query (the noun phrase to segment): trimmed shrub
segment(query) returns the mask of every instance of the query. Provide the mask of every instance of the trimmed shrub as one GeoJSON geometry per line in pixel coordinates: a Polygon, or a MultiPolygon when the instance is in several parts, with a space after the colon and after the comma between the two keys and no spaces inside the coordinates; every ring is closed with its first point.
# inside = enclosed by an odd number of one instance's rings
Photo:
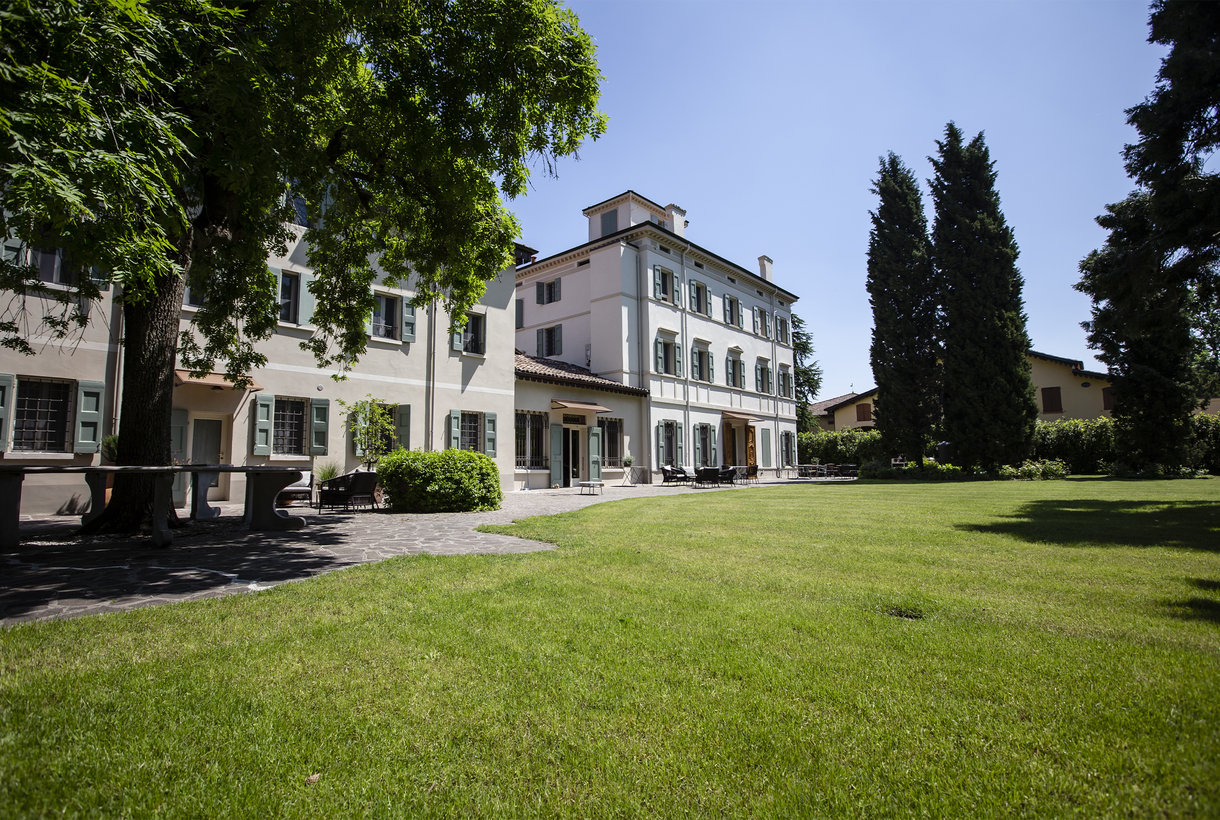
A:
{"type": "Polygon", "coordinates": [[[880,433],[875,430],[848,429],[841,431],[823,431],[802,433],[798,434],[798,462],[803,464],[814,463],[838,464],[843,463],[861,464],[884,459],[880,433]]]}
{"type": "Polygon", "coordinates": [[[859,478],[923,481],[943,481],[958,480],[974,477],[959,466],[950,464],[943,464],[930,460],[925,460],[923,468],[913,461],[903,466],[896,467],[885,461],[874,461],[860,467],[859,478]]]}
{"type": "Polygon", "coordinates": [[[421,513],[499,510],[502,500],[502,494],[497,466],[491,458],[481,453],[449,449],[438,452],[410,451],[398,449],[383,457],[377,465],[378,481],[385,494],[390,511],[397,513],[421,513]]]}
{"type": "Polygon", "coordinates": [[[1069,474],[1068,467],[1062,461],[1054,460],[1027,460],[1019,466],[1005,465],[1000,467],[995,476],[1002,480],[1046,480],[1066,478],[1069,474]]]}
{"type": "Polygon", "coordinates": [[[1111,419],[1103,417],[1094,419],[1066,419],[1049,422],[1039,421],[1036,426],[1034,438],[1034,460],[1055,460],[1063,462],[1073,474],[1096,474],[1106,472],[1109,465],[1116,460],[1114,445],[1113,423],[1111,419]]]}

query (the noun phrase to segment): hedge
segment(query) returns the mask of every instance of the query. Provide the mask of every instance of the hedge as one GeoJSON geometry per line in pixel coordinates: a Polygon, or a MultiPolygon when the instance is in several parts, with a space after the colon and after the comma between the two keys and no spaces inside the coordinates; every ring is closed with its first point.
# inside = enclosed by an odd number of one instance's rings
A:
{"type": "Polygon", "coordinates": [[[1116,459],[1112,419],[1104,417],[1093,419],[1068,419],[1052,421],[1038,421],[1035,429],[1033,457],[1038,460],[1055,460],[1064,462],[1072,474],[1095,474],[1107,472],[1116,459]]]}
{"type": "Polygon", "coordinates": [[[438,452],[410,451],[398,449],[383,457],[377,465],[378,481],[385,494],[390,512],[409,513],[483,511],[500,509],[502,497],[498,468],[491,458],[481,453],[450,449],[438,452]]]}
{"type": "Polygon", "coordinates": [[[814,463],[835,464],[845,463],[860,464],[889,458],[882,451],[880,433],[875,430],[848,429],[841,431],[823,431],[802,433],[798,434],[798,462],[804,464],[814,463]]]}

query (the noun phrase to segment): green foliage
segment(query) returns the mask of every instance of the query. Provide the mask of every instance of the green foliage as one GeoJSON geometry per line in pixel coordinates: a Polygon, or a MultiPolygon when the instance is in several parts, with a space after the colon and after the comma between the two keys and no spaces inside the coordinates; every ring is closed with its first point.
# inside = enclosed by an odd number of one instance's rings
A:
{"type": "Polygon", "coordinates": [[[794,313],[791,317],[791,336],[794,358],[794,391],[796,406],[798,431],[811,431],[817,427],[808,407],[820,390],[822,379],[822,370],[813,357],[812,337],[803,319],[794,313]]]}
{"type": "Polygon", "coordinates": [[[377,467],[378,482],[386,494],[390,510],[397,513],[425,513],[479,511],[499,509],[502,499],[498,468],[491,458],[482,453],[450,449],[438,452],[411,451],[397,449],[382,458],[377,467]]]}
{"type": "Polygon", "coordinates": [[[879,198],[878,209],[870,214],[872,222],[869,241],[867,286],[874,319],[870,359],[878,391],[874,419],[889,452],[914,460],[921,459],[940,422],[940,304],[942,296],[935,279],[921,194],[916,177],[892,152],[882,160],[873,191],[879,198]]]}
{"type": "Polygon", "coordinates": [[[1069,473],[1068,467],[1064,462],[1056,460],[1026,460],[1018,466],[1006,465],[999,467],[994,476],[1003,480],[1040,480],[1063,479],[1068,477],[1069,473]]]}
{"type": "Polygon", "coordinates": [[[940,463],[926,458],[922,463],[912,462],[899,466],[894,466],[891,462],[879,460],[867,463],[860,468],[859,477],[865,479],[905,480],[912,481],[942,481],[961,480],[972,476],[958,465],[940,463]]]}
{"type": "Polygon", "coordinates": [[[1064,462],[1073,474],[1097,474],[1106,472],[1116,459],[1114,437],[1114,424],[1110,418],[1101,417],[1094,419],[1067,419],[1052,421],[1038,421],[1035,429],[1033,449],[1034,458],[1040,460],[1058,460],[1064,462]]]}
{"type": "Polygon", "coordinates": [[[1220,415],[1199,414],[1192,417],[1196,457],[1195,466],[1214,475],[1220,475],[1220,415]]]}
{"type": "Polygon", "coordinates": [[[331,461],[317,463],[314,469],[315,476],[318,481],[324,481],[338,477],[341,473],[341,468],[338,462],[331,461]]]}
{"type": "Polygon", "coordinates": [[[932,159],[935,175],[930,184],[936,213],[932,235],[934,262],[945,292],[944,381],[944,435],[952,447],[953,461],[964,466],[988,468],[1021,460],[1028,455],[1037,413],[1026,354],[1030,346],[1023,313],[1022,278],[1016,266],[1018,251],[1012,232],[1006,223],[995,186],[996,174],[981,132],[965,145],[961,131],[951,122],[947,125],[944,140],[938,142],[939,156],[932,159]]]}
{"type": "Polygon", "coordinates": [[[860,464],[881,459],[885,456],[881,435],[875,430],[848,429],[841,431],[823,431],[798,433],[798,462],[807,464],[812,463],[834,464],[845,463],[860,464]]]}
{"type": "Polygon", "coordinates": [[[118,460],[118,447],[119,437],[115,434],[108,434],[101,439],[99,446],[99,452],[103,461],[113,464],[117,464],[118,460]]]}
{"type": "Polygon", "coordinates": [[[374,464],[393,449],[396,443],[393,414],[387,404],[367,393],[365,399],[349,403],[339,398],[338,403],[347,415],[348,426],[356,453],[367,464],[374,464]]]}

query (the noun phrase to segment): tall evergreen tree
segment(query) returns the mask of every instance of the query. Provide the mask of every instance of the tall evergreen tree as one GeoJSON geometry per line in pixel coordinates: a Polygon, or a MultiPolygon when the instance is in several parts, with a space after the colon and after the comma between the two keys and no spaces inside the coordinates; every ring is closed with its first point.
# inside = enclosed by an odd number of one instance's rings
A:
{"type": "Polygon", "coordinates": [[[939,156],[931,159],[935,173],[931,183],[935,212],[933,232],[933,260],[945,288],[944,389],[944,434],[950,444],[953,461],[961,466],[987,468],[1020,461],[1029,454],[1037,413],[1027,355],[1029,345],[1022,296],[1023,280],[1016,266],[1018,248],[1002,212],[995,186],[996,174],[981,132],[965,145],[961,131],[951,122],[946,127],[944,141],[937,141],[939,156]]]}
{"type": "Polygon", "coordinates": [[[814,353],[811,336],[803,319],[794,313],[791,317],[793,351],[794,355],[794,388],[796,407],[798,432],[811,432],[817,428],[816,421],[810,409],[810,404],[821,388],[822,370],[817,361],[812,358],[814,353]]]}
{"type": "Polygon", "coordinates": [[[1099,350],[1099,358],[1106,363],[1113,379],[1116,452],[1125,468],[1146,473],[1173,471],[1190,463],[1191,412],[1198,404],[1194,363],[1196,343],[1191,334],[1189,304],[1192,296],[1185,280],[1170,273],[1176,255],[1164,245],[1164,236],[1151,217],[1150,194],[1140,191],[1107,208],[1107,213],[1096,220],[1111,233],[1102,249],[1091,253],[1081,264],[1082,279],[1076,288],[1093,295],[1092,321],[1084,323],[1091,346],[1099,350]]]}
{"type": "Polygon", "coordinates": [[[870,357],[878,395],[875,405],[875,421],[888,451],[922,463],[926,447],[940,421],[939,320],[940,289],[936,286],[922,198],[916,177],[892,151],[881,161],[878,176],[872,190],[879,198],[878,210],[871,212],[872,228],[869,239],[867,284],[874,320],[870,357]]]}
{"type": "Polygon", "coordinates": [[[1191,413],[1220,383],[1220,185],[1220,174],[1208,169],[1220,146],[1220,4],[1159,0],[1152,5],[1149,41],[1169,47],[1150,97],[1126,113],[1141,139],[1125,149],[1126,168],[1140,187],[1096,221],[1110,232],[1104,246],[1081,262],[1082,277],[1076,288],[1093,297],[1092,321],[1084,324],[1091,343],[1114,377],[1116,437],[1126,466],[1142,472],[1170,471],[1189,463],[1191,413]]]}

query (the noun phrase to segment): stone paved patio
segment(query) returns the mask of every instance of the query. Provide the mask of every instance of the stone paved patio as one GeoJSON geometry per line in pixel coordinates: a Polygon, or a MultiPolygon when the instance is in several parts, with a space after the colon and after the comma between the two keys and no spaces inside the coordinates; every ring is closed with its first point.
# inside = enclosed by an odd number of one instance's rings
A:
{"type": "MultiPolygon", "coordinates": [[[[17,550],[0,553],[0,625],[131,609],[143,606],[261,590],[286,582],[400,555],[505,554],[551,549],[551,544],[474,531],[477,526],[575,510],[591,504],[621,499],[689,493],[733,492],[741,488],[707,489],[655,485],[607,486],[602,496],[581,495],[574,489],[506,493],[502,509],[493,512],[422,515],[393,515],[370,512],[317,512],[294,507],[294,514],[306,514],[306,528],[286,533],[250,533],[241,526],[241,505],[221,504],[222,517],[208,522],[189,522],[176,532],[172,547],[155,549],[147,537],[72,537],[80,519],[59,517],[22,517],[23,542],[17,550]]],[[[775,480],[754,486],[807,485],[826,480],[775,480]]]]}

